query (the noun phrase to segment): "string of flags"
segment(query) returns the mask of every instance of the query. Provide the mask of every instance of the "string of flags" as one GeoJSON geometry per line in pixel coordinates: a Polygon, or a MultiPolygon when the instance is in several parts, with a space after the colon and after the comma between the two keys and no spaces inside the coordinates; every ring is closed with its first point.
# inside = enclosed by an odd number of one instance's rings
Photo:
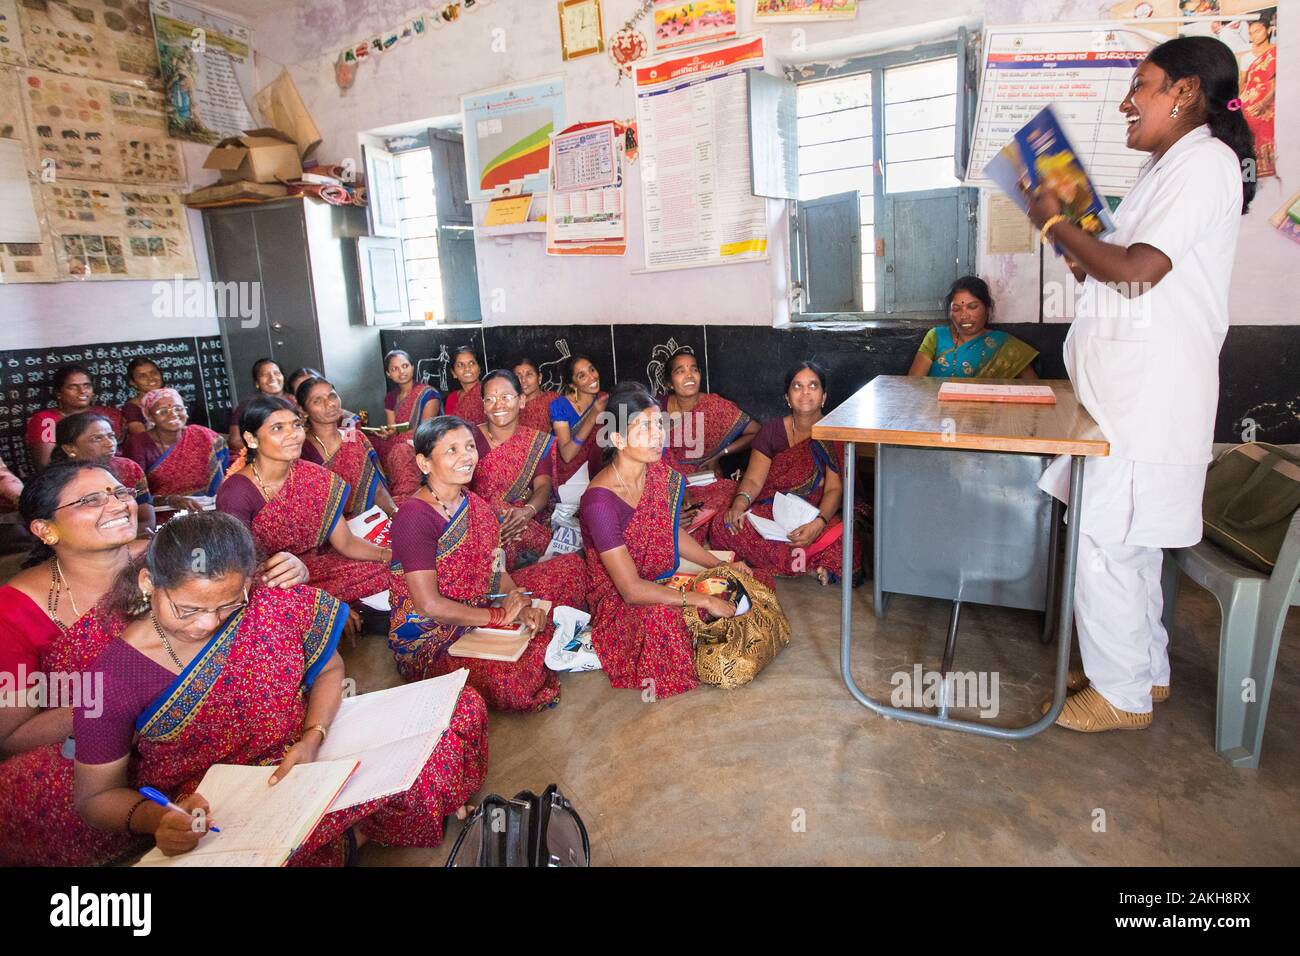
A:
{"type": "Polygon", "coordinates": [[[396,27],[365,39],[359,40],[340,52],[335,64],[336,80],[341,90],[349,89],[355,77],[355,71],[358,64],[372,57],[380,56],[397,46],[424,36],[430,32],[458,22],[463,14],[472,13],[489,4],[492,0],[457,0],[437,6],[429,12],[412,17],[396,27]]]}

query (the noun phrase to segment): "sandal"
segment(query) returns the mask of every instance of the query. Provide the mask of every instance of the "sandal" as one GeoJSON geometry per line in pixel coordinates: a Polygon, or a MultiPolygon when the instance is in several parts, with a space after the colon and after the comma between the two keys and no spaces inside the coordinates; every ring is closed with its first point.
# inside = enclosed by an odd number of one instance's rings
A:
{"type": "MultiPolygon", "coordinates": [[[[1090,685],[1090,680],[1081,668],[1072,668],[1069,672],[1066,685],[1067,693],[1072,694],[1082,690],[1090,685]]],[[[1167,685],[1153,685],[1151,689],[1151,695],[1154,703],[1166,702],[1170,698],[1171,686],[1167,685]]]]}
{"type": "MultiPolygon", "coordinates": [[[[1066,699],[1063,710],[1054,723],[1067,729],[1088,733],[1102,732],[1112,730],[1145,730],[1151,725],[1153,714],[1122,711],[1114,707],[1091,685],[1066,699]]],[[[1051,709],[1051,701],[1044,703],[1042,711],[1045,715],[1051,709]]]]}

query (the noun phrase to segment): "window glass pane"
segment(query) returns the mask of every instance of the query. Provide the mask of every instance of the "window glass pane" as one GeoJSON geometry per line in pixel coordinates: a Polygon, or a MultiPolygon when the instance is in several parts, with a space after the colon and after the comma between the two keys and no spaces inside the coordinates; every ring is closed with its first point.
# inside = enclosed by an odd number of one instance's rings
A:
{"type": "Polygon", "coordinates": [[[412,198],[434,194],[434,185],[432,175],[412,176],[400,177],[397,181],[399,195],[403,198],[412,198]]]}
{"type": "Polygon", "coordinates": [[[954,175],[954,166],[952,156],[909,162],[886,164],[886,184],[888,192],[894,193],[933,189],[958,187],[960,184],[954,175]]]}
{"type": "Polygon", "coordinates": [[[871,133],[871,123],[870,106],[798,119],[798,140],[800,147],[860,137],[869,137],[871,133]]]}
{"type": "Polygon", "coordinates": [[[404,241],[404,254],[407,259],[436,258],[437,254],[437,242],[435,238],[421,238],[404,241]]]}
{"type": "Polygon", "coordinates": [[[399,202],[399,218],[405,219],[436,215],[436,209],[435,198],[431,190],[420,192],[416,194],[403,197],[399,202]]]}
{"type": "Polygon", "coordinates": [[[431,170],[431,153],[427,148],[400,152],[395,155],[399,176],[404,176],[423,171],[427,173],[431,170]]]}
{"type": "Polygon", "coordinates": [[[932,98],[887,105],[885,109],[885,129],[888,134],[954,125],[956,114],[956,95],[949,95],[932,98]]]}
{"type": "Polygon", "coordinates": [[[957,84],[957,65],[955,56],[938,60],[886,69],[884,82],[885,102],[889,104],[956,93],[957,84]]]}
{"type": "Polygon", "coordinates": [[[939,129],[895,134],[886,137],[885,150],[886,162],[892,164],[913,160],[929,159],[945,156],[952,157],[954,149],[954,126],[939,129]]]}
{"type": "Polygon", "coordinates": [[[803,117],[815,114],[866,106],[870,103],[871,82],[869,72],[853,76],[801,84],[797,88],[798,116],[803,117]]]}
{"type": "Polygon", "coordinates": [[[436,280],[440,278],[439,260],[435,258],[407,258],[406,263],[407,278],[420,279],[431,279],[436,280]]]}
{"type": "Polygon", "coordinates": [[[800,175],[853,167],[869,166],[872,160],[872,140],[868,137],[851,139],[819,145],[800,148],[798,161],[800,175]]]}
{"type": "MultiPolygon", "coordinates": [[[[863,282],[862,287],[862,301],[863,311],[871,312],[876,310],[876,303],[875,286],[874,282],[863,282]]],[[[871,264],[871,259],[864,259],[864,270],[871,264]]],[[[872,274],[865,271],[864,274],[872,274]]]]}
{"type": "Polygon", "coordinates": [[[421,217],[405,218],[400,221],[401,238],[405,239],[429,237],[436,235],[437,227],[436,216],[419,216],[421,217]]]}
{"type": "Polygon", "coordinates": [[[819,173],[799,177],[799,199],[807,200],[849,191],[855,190],[870,195],[872,184],[870,167],[858,167],[860,168],[819,173]]]}
{"type": "Polygon", "coordinates": [[[861,228],[861,248],[866,263],[864,266],[864,277],[875,267],[870,263],[874,256],[874,227],[871,225],[863,225],[861,228]]]}
{"type": "Polygon", "coordinates": [[[860,214],[860,219],[863,224],[869,224],[874,222],[874,201],[872,195],[861,195],[859,200],[860,214]]]}

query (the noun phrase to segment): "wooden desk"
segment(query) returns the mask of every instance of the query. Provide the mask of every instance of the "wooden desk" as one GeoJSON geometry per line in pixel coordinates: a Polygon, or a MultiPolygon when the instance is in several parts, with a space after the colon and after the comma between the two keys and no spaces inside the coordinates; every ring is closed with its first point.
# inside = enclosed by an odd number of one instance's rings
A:
{"type": "MultiPolygon", "coordinates": [[[[1108,455],[1110,446],[1092,418],[1080,405],[1068,380],[1043,380],[1056,393],[1056,405],[937,401],[943,379],[880,375],[823,418],[813,429],[813,438],[846,442],[843,514],[852,515],[857,442],[877,445],[875,610],[878,617],[884,614],[889,576],[907,583],[894,590],[950,599],[954,602],[940,674],[951,673],[962,601],[1044,609],[1044,640],[1050,639],[1053,605],[1057,605],[1058,659],[1052,706],[1046,714],[1027,726],[1011,728],[948,718],[947,680],[937,714],[880,704],[860,691],[851,675],[852,578],[846,573],[841,583],[841,671],[852,697],[882,716],[1004,739],[1020,739],[1039,733],[1054,722],[1064,703],[1072,633],[1073,593],[1078,541],[1078,525],[1068,525],[1059,592],[1055,564],[1060,506],[1034,487],[1048,456],[1071,455],[1070,509],[1075,514],[1082,498],[1083,464],[1087,457],[1108,455]],[[924,560],[900,563],[915,567],[898,575],[887,565],[883,528],[922,551],[924,560]],[[1007,581],[1007,554],[998,546],[1005,542],[1007,551],[1035,573],[1007,581]],[[945,503],[944,533],[931,535],[934,499],[945,503]],[[977,565],[957,544],[971,536],[985,563],[977,565]],[[891,509],[890,487],[898,488],[911,507],[891,509]],[[991,531],[989,513],[977,506],[994,502],[1002,509],[991,531]],[[918,496],[934,495],[927,508],[918,506],[918,496]],[[986,497],[963,508],[963,496],[986,497]],[[1024,521],[1022,513],[1033,511],[1042,516],[1024,521]],[[1045,548],[1041,537],[1044,524],[1050,529],[1045,548]],[[918,492],[921,481],[931,486],[918,492]]],[[[843,542],[846,569],[851,567],[853,521],[845,520],[843,542]]],[[[1003,380],[980,380],[988,384],[1012,384],[1003,380]]]]}

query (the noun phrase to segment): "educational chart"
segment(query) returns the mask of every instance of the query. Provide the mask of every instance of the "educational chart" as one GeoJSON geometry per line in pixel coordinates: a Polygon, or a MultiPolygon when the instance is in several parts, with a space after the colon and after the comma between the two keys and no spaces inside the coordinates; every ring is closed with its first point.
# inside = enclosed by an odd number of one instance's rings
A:
{"type": "Polygon", "coordinates": [[[182,204],[174,190],[105,183],[62,181],[42,185],[44,203],[62,278],[91,279],[148,279],[195,278],[197,271],[182,204]]]}
{"type": "Polygon", "coordinates": [[[766,200],[752,195],[749,147],[747,69],[762,69],[764,46],[760,36],[653,61],[636,69],[637,114],[640,143],[646,269],[659,270],[740,262],[764,258],[767,249],[766,200]]]}
{"type": "Polygon", "coordinates": [[[0,67],[0,139],[16,145],[7,146],[11,153],[20,148],[23,161],[22,167],[9,169],[0,187],[18,204],[22,203],[20,190],[25,189],[38,224],[39,238],[32,242],[17,242],[5,235],[0,243],[0,283],[52,281],[58,277],[58,267],[45,225],[45,217],[37,176],[27,170],[37,170],[37,162],[29,140],[29,135],[23,112],[20,80],[17,70],[0,67]]]}
{"type": "Polygon", "coordinates": [[[20,16],[28,65],[67,74],[154,88],[160,88],[159,68],[147,0],[77,0],[73,3],[50,0],[22,0],[20,16]]]}
{"type": "Polygon", "coordinates": [[[990,28],[984,32],[985,60],[966,184],[992,188],[995,184],[984,175],[984,168],[1015,134],[1043,108],[1051,103],[1094,184],[1106,195],[1123,196],[1131,187],[1149,156],[1125,146],[1126,123],[1118,108],[1128,91],[1132,73],[1159,39],[1144,31],[1101,24],[1084,24],[1076,26],[1013,26],[990,28]]]}
{"type": "Polygon", "coordinates": [[[656,52],[661,52],[701,43],[712,42],[735,37],[737,32],[736,0],[654,0],[654,40],[656,52]]]}
{"type": "Polygon", "coordinates": [[[179,144],[167,137],[162,94],[151,90],[37,70],[20,71],[26,96],[30,137],[39,161],[51,158],[55,159],[55,177],[114,182],[184,184],[185,178],[179,144]]]}
{"type": "Polygon", "coordinates": [[[547,192],[550,136],[565,126],[563,78],[553,77],[462,96],[462,113],[469,199],[486,200],[494,195],[527,193],[540,194],[547,192]]]}
{"type": "Polygon", "coordinates": [[[151,10],[166,102],[168,130],[173,137],[211,144],[257,126],[248,107],[254,94],[253,64],[251,31],[240,23],[173,0],[152,0],[151,10]]]}
{"type": "Polygon", "coordinates": [[[768,22],[820,21],[838,19],[852,19],[856,17],[858,6],[857,0],[755,0],[754,23],[760,26],[768,22]]]}
{"type": "Polygon", "coordinates": [[[17,11],[17,0],[0,0],[0,65],[27,65],[17,11]]]}

